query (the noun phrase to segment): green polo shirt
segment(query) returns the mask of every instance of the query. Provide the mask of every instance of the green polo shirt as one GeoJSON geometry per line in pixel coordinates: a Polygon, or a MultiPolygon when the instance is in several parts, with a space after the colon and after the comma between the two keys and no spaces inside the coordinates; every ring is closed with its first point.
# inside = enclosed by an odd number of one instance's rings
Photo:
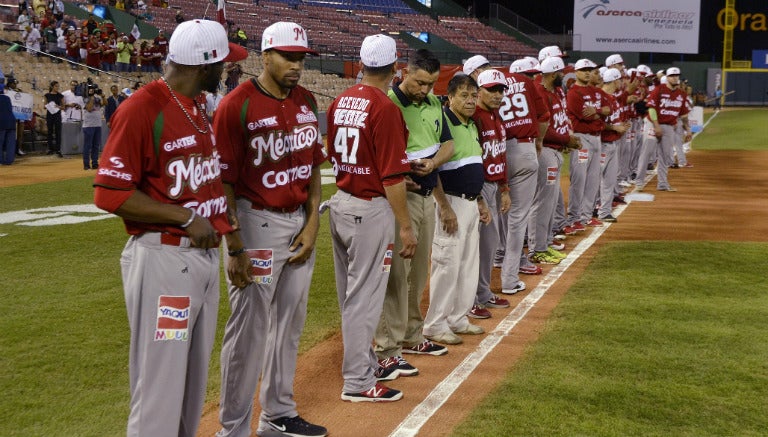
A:
{"type": "Polygon", "coordinates": [[[479,139],[476,123],[471,119],[465,124],[447,107],[444,111],[447,120],[447,124],[454,140],[454,152],[450,160],[439,167],[439,175],[445,192],[457,193],[471,195],[477,195],[481,192],[484,181],[484,172],[482,156],[483,152],[479,139]]]}

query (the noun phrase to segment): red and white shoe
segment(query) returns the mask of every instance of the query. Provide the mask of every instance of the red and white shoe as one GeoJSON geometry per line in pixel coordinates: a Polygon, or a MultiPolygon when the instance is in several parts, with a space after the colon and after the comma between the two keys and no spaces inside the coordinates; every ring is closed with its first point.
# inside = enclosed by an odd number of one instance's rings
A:
{"type": "Polygon", "coordinates": [[[380,383],[376,383],[375,386],[370,389],[357,393],[343,392],[341,395],[341,399],[345,401],[356,402],[391,402],[399,400],[404,396],[401,391],[390,388],[380,383]]]}
{"type": "Polygon", "coordinates": [[[586,229],[586,227],[579,221],[575,222],[571,226],[574,231],[574,232],[578,232],[585,231],[586,229]]]}
{"type": "Polygon", "coordinates": [[[488,309],[481,305],[473,305],[471,309],[467,314],[467,316],[472,318],[479,319],[486,319],[491,318],[492,315],[488,309]]]}
{"type": "Polygon", "coordinates": [[[534,275],[538,275],[543,273],[543,271],[541,267],[533,264],[530,264],[526,265],[521,265],[519,268],[519,274],[534,275]]]}
{"type": "Polygon", "coordinates": [[[594,227],[598,227],[603,226],[603,222],[596,218],[589,219],[591,220],[587,222],[587,226],[594,227]]]}

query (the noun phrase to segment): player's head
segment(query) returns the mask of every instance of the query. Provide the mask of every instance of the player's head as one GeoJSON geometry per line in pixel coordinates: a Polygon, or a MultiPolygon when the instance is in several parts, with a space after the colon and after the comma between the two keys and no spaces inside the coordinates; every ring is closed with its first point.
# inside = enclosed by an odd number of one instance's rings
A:
{"type": "Polygon", "coordinates": [[[623,71],[625,68],[625,64],[621,55],[619,54],[612,54],[606,58],[605,63],[605,67],[614,68],[618,69],[619,71],[623,71]]]}
{"type": "Polygon", "coordinates": [[[437,57],[431,51],[424,49],[420,49],[415,52],[408,62],[407,73],[399,87],[409,100],[419,103],[425,99],[427,95],[431,92],[439,76],[440,70],[440,63],[437,57]]]}
{"type": "Polygon", "coordinates": [[[667,85],[671,88],[676,87],[680,85],[680,69],[676,67],[671,67],[666,70],[667,85]]]}
{"type": "Polygon", "coordinates": [[[476,80],[480,73],[487,70],[491,68],[490,62],[484,56],[480,55],[475,55],[466,60],[463,65],[463,73],[471,77],[476,80]]]}
{"type": "Polygon", "coordinates": [[[538,61],[541,62],[546,59],[550,57],[557,57],[561,58],[565,57],[565,56],[559,47],[555,45],[556,46],[549,46],[542,48],[539,52],[538,57],[538,61]]]}
{"type": "Polygon", "coordinates": [[[576,78],[577,82],[581,85],[586,85],[591,83],[593,72],[597,70],[597,65],[589,59],[584,58],[577,61],[574,67],[576,74],[576,78]]]}
{"type": "Polygon", "coordinates": [[[394,67],[397,60],[397,52],[395,40],[387,35],[378,34],[367,36],[363,41],[360,51],[360,56],[363,67],[363,74],[383,77],[394,73],[394,67]]]}
{"type": "Polygon", "coordinates": [[[606,69],[601,75],[602,80],[603,84],[609,87],[613,91],[620,86],[620,81],[622,77],[621,71],[619,69],[611,67],[606,69]]]}
{"type": "Polygon", "coordinates": [[[261,48],[262,52],[262,62],[264,66],[264,72],[273,81],[282,88],[288,90],[297,86],[304,68],[304,61],[307,53],[317,55],[317,52],[309,48],[307,34],[304,28],[297,23],[289,22],[276,22],[265,29],[262,36],[261,48]]]}
{"type": "Polygon", "coordinates": [[[479,88],[478,93],[478,105],[486,110],[493,110],[499,108],[507,88],[506,78],[500,71],[493,69],[488,69],[478,75],[477,82],[479,88]]]}
{"type": "Polygon", "coordinates": [[[226,32],[223,26],[215,21],[195,19],[183,22],[176,27],[169,42],[167,61],[169,65],[183,73],[195,82],[195,88],[211,92],[217,90],[223,69],[224,62],[241,60],[247,57],[247,52],[244,48],[228,42],[226,32]]]}
{"type": "Polygon", "coordinates": [[[540,67],[542,74],[542,81],[549,83],[554,87],[562,87],[564,63],[561,57],[548,57],[541,62],[540,67]]]}
{"type": "Polygon", "coordinates": [[[457,74],[449,81],[447,91],[449,106],[452,112],[465,122],[475,114],[478,96],[478,86],[474,79],[467,75],[463,74],[457,74]]]}

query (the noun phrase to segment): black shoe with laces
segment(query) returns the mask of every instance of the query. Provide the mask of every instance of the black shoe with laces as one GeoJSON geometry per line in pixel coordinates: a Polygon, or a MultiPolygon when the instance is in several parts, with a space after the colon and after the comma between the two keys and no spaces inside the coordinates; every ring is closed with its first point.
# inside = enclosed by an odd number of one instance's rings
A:
{"type": "Polygon", "coordinates": [[[260,425],[257,431],[258,435],[264,437],[279,437],[283,436],[300,437],[323,437],[327,435],[327,429],[321,426],[312,424],[306,421],[299,416],[291,417],[286,417],[288,416],[268,421],[261,420],[260,425]]]}

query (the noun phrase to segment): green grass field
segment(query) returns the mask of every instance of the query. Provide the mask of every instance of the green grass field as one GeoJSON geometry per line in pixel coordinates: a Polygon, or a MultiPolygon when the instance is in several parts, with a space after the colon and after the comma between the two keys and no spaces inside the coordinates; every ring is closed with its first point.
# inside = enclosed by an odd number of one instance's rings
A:
{"type": "MultiPolygon", "coordinates": [[[[765,276],[765,245],[688,243],[683,250],[651,250],[656,246],[641,244],[608,246],[564,300],[540,342],[533,346],[505,384],[454,435],[765,435],[768,401],[765,276]],[[629,273],[634,281],[616,280],[629,273]],[[750,259],[741,267],[733,259],[750,259]],[[659,268],[668,264],[686,268],[659,268]]],[[[129,336],[119,272],[119,256],[127,237],[118,218],[56,226],[22,226],[16,223],[0,223],[0,245],[2,300],[0,317],[0,436],[124,436],[128,404],[127,356],[129,336]]],[[[324,215],[317,247],[318,254],[310,297],[308,321],[302,340],[303,351],[334,334],[339,326],[328,223],[324,215]]],[[[90,177],[66,181],[0,189],[0,213],[35,208],[93,202],[90,177]]],[[[734,144],[765,144],[765,109],[720,113],[693,145],[697,149],[734,144]],[[735,135],[732,124],[754,116],[735,135]]],[[[218,400],[220,344],[214,345],[209,380],[209,400],[218,400]]],[[[228,311],[226,292],[222,291],[217,339],[221,339],[228,311]]],[[[324,199],[329,197],[333,188],[324,186],[324,199]]]]}

